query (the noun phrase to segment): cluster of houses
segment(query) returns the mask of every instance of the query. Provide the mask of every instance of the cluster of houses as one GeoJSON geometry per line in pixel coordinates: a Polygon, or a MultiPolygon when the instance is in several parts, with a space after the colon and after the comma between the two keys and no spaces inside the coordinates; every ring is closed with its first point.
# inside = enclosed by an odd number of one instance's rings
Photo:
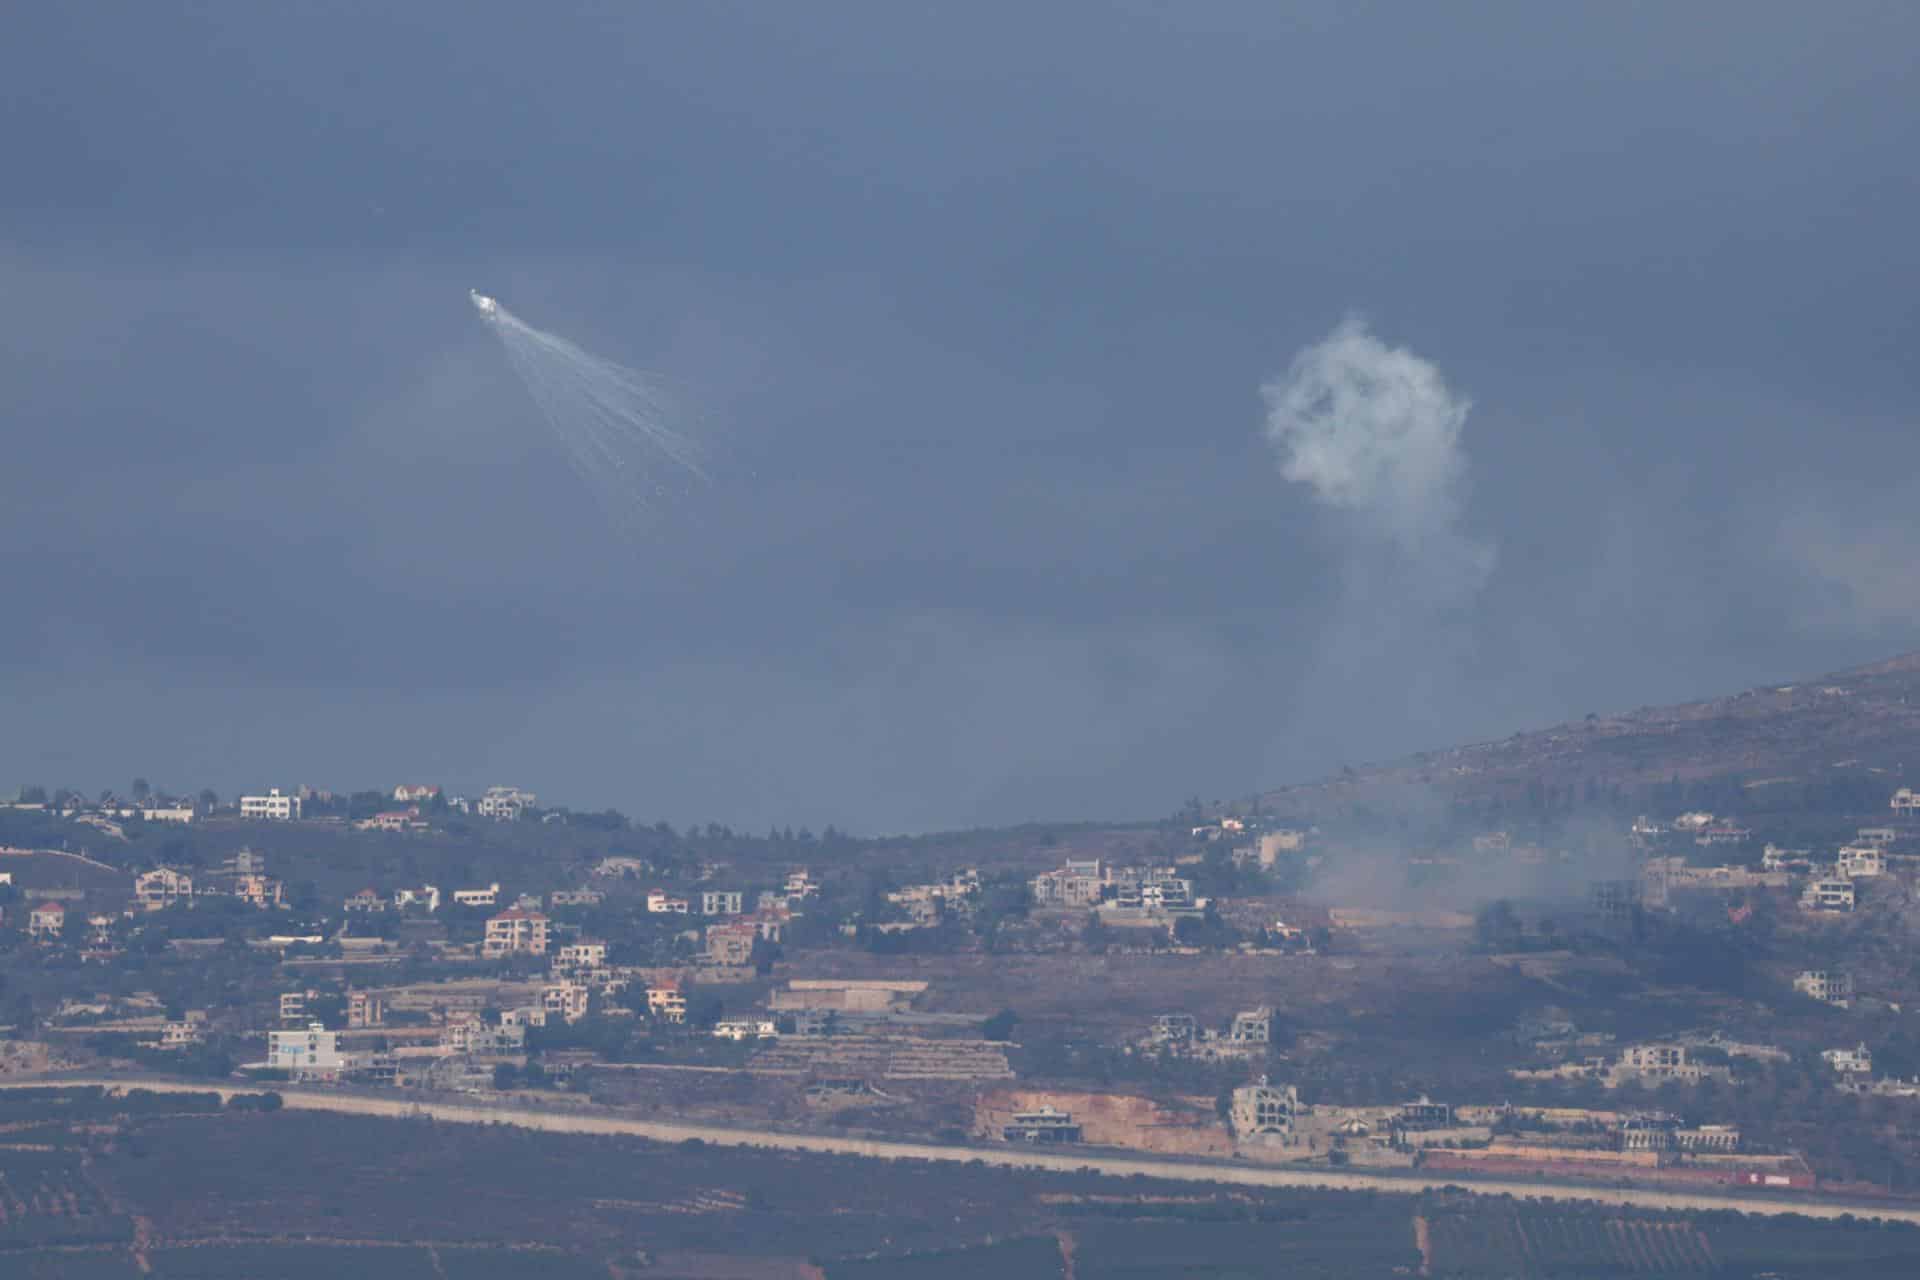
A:
{"type": "MultiPolygon", "coordinates": [[[[156,912],[205,900],[235,900],[261,912],[287,907],[283,882],[267,874],[265,858],[244,848],[215,869],[197,876],[175,868],[161,867],[135,874],[132,884],[132,907],[128,914],[156,912]]],[[[60,896],[82,897],[77,890],[39,890],[40,899],[30,905],[27,915],[28,935],[35,941],[47,944],[70,941],[69,910],[60,896]]],[[[105,958],[114,953],[110,938],[117,918],[109,914],[88,915],[87,958],[105,958]]]]}
{"type": "Polygon", "coordinates": [[[192,906],[196,899],[231,897],[259,910],[283,908],[287,905],[282,881],[267,874],[265,857],[248,849],[243,849],[210,874],[203,874],[198,880],[186,871],[163,866],[135,875],[133,892],[137,908],[144,912],[156,912],[183,905],[192,906]]]}
{"type": "Polygon", "coordinates": [[[1610,1089],[1635,1084],[1654,1086],[1667,1083],[1696,1084],[1709,1079],[1731,1081],[1731,1069],[1725,1065],[1702,1063],[1685,1043],[1662,1042],[1627,1046],[1619,1049],[1616,1057],[1594,1056],[1541,1068],[1515,1068],[1509,1072],[1514,1078],[1524,1080],[1562,1080],[1591,1079],[1610,1089]]]}
{"type": "Polygon", "coordinates": [[[1196,843],[1207,844],[1230,843],[1232,860],[1239,865],[1272,869],[1282,856],[1303,853],[1314,831],[1286,825],[1270,825],[1258,818],[1245,818],[1229,815],[1193,826],[1190,833],[1196,843]]]}
{"type": "Polygon", "coordinates": [[[938,924],[943,919],[968,915],[980,896],[982,884],[978,868],[965,868],[942,881],[910,885],[886,892],[886,900],[903,911],[909,917],[905,927],[926,927],[938,924]]]}
{"type": "Polygon", "coordinates": [[[1223,1029],[1202,1028],[1193,1015],[1184,1013],[1167,1014],[1156,1017],[1151,1029],[1138,1045],[1142,1050],[1163,1056],[1215,1060],[1265,1057],[1272,1041],[1274,1010],[1268,1006],[1236,1012],[1223,1029]]]}
{"type": "MultiPolygon", "coordinates": [[[[427,829],[422,807],[442,800],[439,786],[404,783],[394,788],[391,796],[398,807],[356,822],[359,829],[404,831],[427,829]]],[[[305,787],[290,790],[273,787],[261,793],[244,794],[237,798],[236,811],[244,821],[293,822],[304,820],[307,801],[328,796],[305,787]]],[[[477,801],[461,796],[445,797],[445,808],[459,813],[471,813],[497,821],[516,821],[538,805],[536,794],[514,786],[490,786],[477,801]]],[[[125,819],[137,817],[150,822],[188,823],[205,814],[190,804],[169,799],[139,806],[110,804],[88,808],[61,809],[64,817],[88,815],[125,819]]]]}
{"type": "MultiPolygon", "coordinates": [[[[1901,855],[1890,852],[1902,833],[1891,826],[1859,827],[1853,840],[1837,848],[1829,859],[1811,851],[1766,844],[1758,866],[1742,865],[1695,866],[1680,856],[1649,856],[1642,863],[1638,893],[1647,905],[1665,905],[1673,893],[1686,890],[1720,892],[1799,889],[1799,906],[1808,912],[1849,913],[1857,906],[1860,881],[1883,877],[1901,855]]],[[[1682,814],[1670,824],[1674,831],[1695,832],[1696,843],[1711,845],[1745,843],[1753,835],[1747,828],[1717,820],[1708,812],[1682,814]]],[[[1644,848],[1670,828],[1642,816],[1630,829],[1635,843],[1644,848]]],[[[1895,795],[1896,812],[1913,813],[1910,790],[1895,795]]]]}
{"type": "Polygon", "coordinates": [[[1170,929],[1179,917],[1203,915],[1208,900],[1195,897],[1191,880],[1177,874],[1175,866],[1118,866],[1096,859],[1067,859],[1060,868],[1037,875],[1028,882],[1033,902],[1038,909],[1094,910],[1103,924],[1155,926],[1170,929]]]}

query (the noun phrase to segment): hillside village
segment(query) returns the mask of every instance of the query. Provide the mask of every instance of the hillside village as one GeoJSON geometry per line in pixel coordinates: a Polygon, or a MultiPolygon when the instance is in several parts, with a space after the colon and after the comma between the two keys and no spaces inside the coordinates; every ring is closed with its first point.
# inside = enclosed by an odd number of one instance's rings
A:
{"type": "Polygon", "coordinates": [[[1379,831],[1196,808],[1149,827],[1039,829],[904,842],[637,826],[617,816],[541,808],[533,792],[498,786],[471,800],[412,783],[344,800],[310,788],[267,789],[235,799],[26,793],[0,811],[0,942],[8,957],[4,1070],[15,1077],[85,1068],[346,1089],[543,1098],[749,1124],[911,1135],[959,1143],[1074,1144],[1264,1162],[1804,1189],[1877,1178],[1900,1191],[1920,1104],[1920,1048],[1906,1011],[1920,996],[1902,941],[1919,914],[1920,798],[1907,787],[1815,842],[1807,824],[1689,809],[1620,821],[1610,835],[1541,823],[1457,829],[1381,861],[1379,831]]]}

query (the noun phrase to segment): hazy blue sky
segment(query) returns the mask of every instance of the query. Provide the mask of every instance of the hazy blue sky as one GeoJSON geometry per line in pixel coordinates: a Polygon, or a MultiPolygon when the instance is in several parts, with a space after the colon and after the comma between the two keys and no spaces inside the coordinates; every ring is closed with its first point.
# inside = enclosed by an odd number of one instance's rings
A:
{"type": "Polygon", "coordinates": [[[217,786],[522,783],[554,801],[673,819],[890,829],[1158,813],[1417,748],[1830,669],[1916,646],[1920,545],[1914,513],[1920,5],[1892,4],[910,4],[20,5],[0,46],[0,573],[0,784],[217,786]],[[1282,472],[1261,390],[1352,313],[1471,402],[1433,536],[1488,555],[1483,570],[1429,594],[1424,535],[1386,537],[1282,472]],[[671,376],[720,442],[715,485],[633,546],[611,537],[465,298],[472,285],[592,350],[671,376]]]}

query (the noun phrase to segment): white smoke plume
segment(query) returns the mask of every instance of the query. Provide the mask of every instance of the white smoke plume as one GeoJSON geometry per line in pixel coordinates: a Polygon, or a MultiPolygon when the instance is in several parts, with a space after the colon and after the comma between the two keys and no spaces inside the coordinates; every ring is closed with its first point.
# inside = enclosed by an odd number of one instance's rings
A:
{"type": "Polygon", "coordinates": [[[1438,367],[1407,350],[1386,346],[1358,319],[1348,318],[1323,339],[1299,352],[1284,375],[1264,384],[1265,430],[1287,480],[1303,485],[1336,516],[1339,592],[1318,619],[1318,651],[1295,688],[1284,741],[1276,743],[1269,767],[1285,773],[1325,774],[1337,765],[1403,752],[1411,742],[1440,746],[1475,714],[1469,673],[1474,643],[1474,604],[1493,571],[1494,548],[1463,528],[1468,467],[1460,441],[1471,403],[1449,388],[1438,367]]]}
{"type": "Polygon", "coordinates": [[[1405,349],[1384,345],[1358,318],[1347,318],[1322,340],[1296,354],[1286,374],[1262,386],[1267,408],[1266,434],[1281,456],[1285,478],[1309,486],[1320,503],[1352,514],[1355,534],[1390,551],[1410,571],[1418,594],[1440,604],[1466,602],[1485,582],[1493,567],[1493,548],[1460,529],[1467,470],[1460,437],[1472,405],[1450,389],[1436,366],[1405,349]]]}

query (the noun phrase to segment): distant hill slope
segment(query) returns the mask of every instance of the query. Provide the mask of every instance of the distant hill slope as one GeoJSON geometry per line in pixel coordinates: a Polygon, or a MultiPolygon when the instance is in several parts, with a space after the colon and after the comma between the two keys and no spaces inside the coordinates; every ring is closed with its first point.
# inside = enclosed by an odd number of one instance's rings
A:
{"type": "Polygon", "coordinates": [[[1920,651],[1796,684],[1764,687],[1721,698],[1595,717],[1501,740],[1425,753],[1394,762],[1345,771],[1338,777],[1266,792],[1259,799],[1268,809],[1310,815],[1347,809],[1400,791],[1433,790],[1457,799],[1519,798],[1532,784],[1636,788],[1677,778],[1686,781],[1737,775],[1749,784],[1817,781],[1841,771],[1884,775],[1890,791],[1907,777],[1909,762],[1920,775],[1920,651]]]}

